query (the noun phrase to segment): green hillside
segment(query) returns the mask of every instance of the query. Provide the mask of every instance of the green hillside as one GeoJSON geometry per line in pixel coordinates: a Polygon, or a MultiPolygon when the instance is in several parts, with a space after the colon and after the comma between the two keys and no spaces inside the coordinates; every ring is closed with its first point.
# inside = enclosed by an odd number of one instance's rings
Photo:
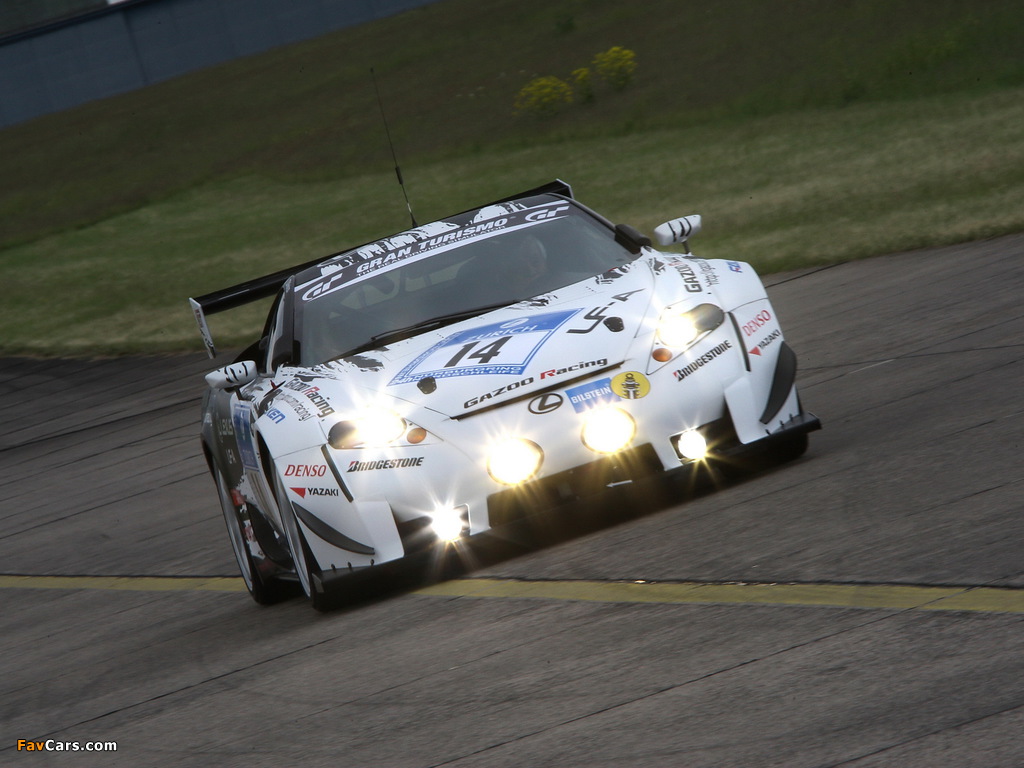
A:
{"type": "MultiPolygon", "coordinates": [[[[663,219],[689,212],[704,213],[707,230],[695,247],[705,256],[731,254],[767,271],[1024,230],[1024,4],[1009,1],[755,0],[619,2],[615,0],[445,0],[427,7],[0,131],[0,299],[0,352],[52,354],[198,349],[184,298],[401,229],[408,222],[369,75],[373,66],[416,215],[422,221],[558,177],[571,182],[581,199],[611,217],[649,229],[663,219]],[[514,113],[519,90],[537,75],[565,78],[614,45],[635,51],[637,68],[629,85],[618,91],[596,80],[592,102],[567,104],[550,117],[514,113]]],[[[242,342],[253,315],[224,320],[220,335],[242,342]]]]}

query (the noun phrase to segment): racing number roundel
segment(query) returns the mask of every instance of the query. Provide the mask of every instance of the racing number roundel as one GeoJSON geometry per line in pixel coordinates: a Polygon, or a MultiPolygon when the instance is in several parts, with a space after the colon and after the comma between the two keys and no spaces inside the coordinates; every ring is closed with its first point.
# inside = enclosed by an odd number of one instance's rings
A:
{"type": "Polygon", "coordinates": [[[611,383],[611,390],[622,399],[638,399],[647,395],[650,390],[650,384],[648,380],[642,373],[634,371],[630,371],[619,374],[612,378],[611,383]]]}

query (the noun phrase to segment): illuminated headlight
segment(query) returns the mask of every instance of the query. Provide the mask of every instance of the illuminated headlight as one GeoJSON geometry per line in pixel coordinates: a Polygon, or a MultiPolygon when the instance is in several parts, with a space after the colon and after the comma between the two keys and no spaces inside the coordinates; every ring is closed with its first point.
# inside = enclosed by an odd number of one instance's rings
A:
{"type": "Polygon", "coordinates": [[[534,443],[528,440],[517,438],[506,440],[493,447],[487,460],[487,469],[492,478],[498,482],[507,485],[516,485],[532,477],[540,467],[543,457],[543,451],[534,443]]]}
{"type": "Polygon", "coordinates": [[[705,458],[707,451],[707,443],[703,435],[699,431],[691,430],[680,435],[677,442],[678,452],[685,458],[692,461],[696,461],[705,458]]]}
{"type": "Polygon", "coordinates": [[[720,326],[724,320],[725,315],[721,308],[713,304],[705,303],[686,311],[669,308],[661,316],[657,330],[658,340],[666,346],[677,348],[685,348],[695,341],[699,336],[720,326]]]}
{"type": "Polygon", "coordinates": [[[436,510],[431,516],[431,528],[437,537],[442,541],[451,542],[458,540],[463,533],[464,525],[462,514],[465,507],[436,510]]]}
{"type": "Polygon", "coordinates": [[[595,410],[588,413],[584,422],[581,435],[583,443],[591,450],[599,453],[608,454],[614,453],[629,445],[636,433],[636,424],[631,415],[621,409],[612,407],[595,410]]]}
{"type": "Polygon", "coordinates": [[[331,428],[328,439],[332,447],[337,449],[357,447],[361,445],[380,446],[389,444],[399,439],[404,433],[407,425],[404,419],[395,412],[383,408],[367,409],[359,418],[348,421],[338,422],[331,428]]]}
{"type": "Polygon", "coordinates": [[[686,313],[679,314],[667,314],[661,318],[657,333],[658,339],[664,344],[671,347],[686,347],[697,338],[700,332],[691,317],[686,313]]]}

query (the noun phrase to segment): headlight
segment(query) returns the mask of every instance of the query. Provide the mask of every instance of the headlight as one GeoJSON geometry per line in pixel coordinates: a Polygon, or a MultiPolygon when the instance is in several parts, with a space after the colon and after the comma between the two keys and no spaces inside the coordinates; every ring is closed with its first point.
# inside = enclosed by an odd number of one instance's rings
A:
{"type": "Polygon", "coordinates": [[[584,444],[591,450],[599,453],[608,454],[614,453],[628,446],[635,435],[636,425],[632,416],[620,408],[611,407],[589,411],[586,416],[582,430],[581,437],[584,444]]]}
{"type": "Polygon", "coordinates": [[[664,345],[678,349],[687,347],[703,334],[713,330],[721,325],[725,316],[721,308],[713,304],[705,303],[684,312],[674,308],[666,309],[659,320],[657,335],[659,341],[664,345]]]}
{"type": "Polygon", "coordinates": [[[366,411],[356,419],[338,422],[330,430],[328,438],[330,445],[336,449],[357,447],[362,445],[377,446],[387,445],[399,439],[404,433],[407,425],[403,418],[391,410],[383,408],[374,408],[366,411]]]}
{"type": "Polygon", "coordinates": [[[540,467],[543,457],[543,451],[533,442],[519,438],[504,440],[492,448],[487,460],[487,469],[492,478],[498,482],[507,485],[516,485],[532,477],[540,467]]]}
{"type": "Polygon", "coordinates": [[[663,315],[658,326],[657,335],[660,342],[671,347],[684,348],[694,341],[700,333],[692,318],[687,312],[680,314],[671,314],[663,315]]]}

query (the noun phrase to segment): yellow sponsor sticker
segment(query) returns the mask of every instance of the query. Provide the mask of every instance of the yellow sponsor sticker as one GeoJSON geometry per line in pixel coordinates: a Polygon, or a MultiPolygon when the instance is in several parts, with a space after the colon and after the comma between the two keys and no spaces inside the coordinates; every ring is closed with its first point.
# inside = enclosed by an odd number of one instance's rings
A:
{"type": "Polygon", "coordinates": [[[611,383],[611,388],[618,397],[625,399],[638,399],[647,395],[650,390],[650,382],[642,373],[635,371],[629,371],[619,374],[612,378],[611,383]]]}

